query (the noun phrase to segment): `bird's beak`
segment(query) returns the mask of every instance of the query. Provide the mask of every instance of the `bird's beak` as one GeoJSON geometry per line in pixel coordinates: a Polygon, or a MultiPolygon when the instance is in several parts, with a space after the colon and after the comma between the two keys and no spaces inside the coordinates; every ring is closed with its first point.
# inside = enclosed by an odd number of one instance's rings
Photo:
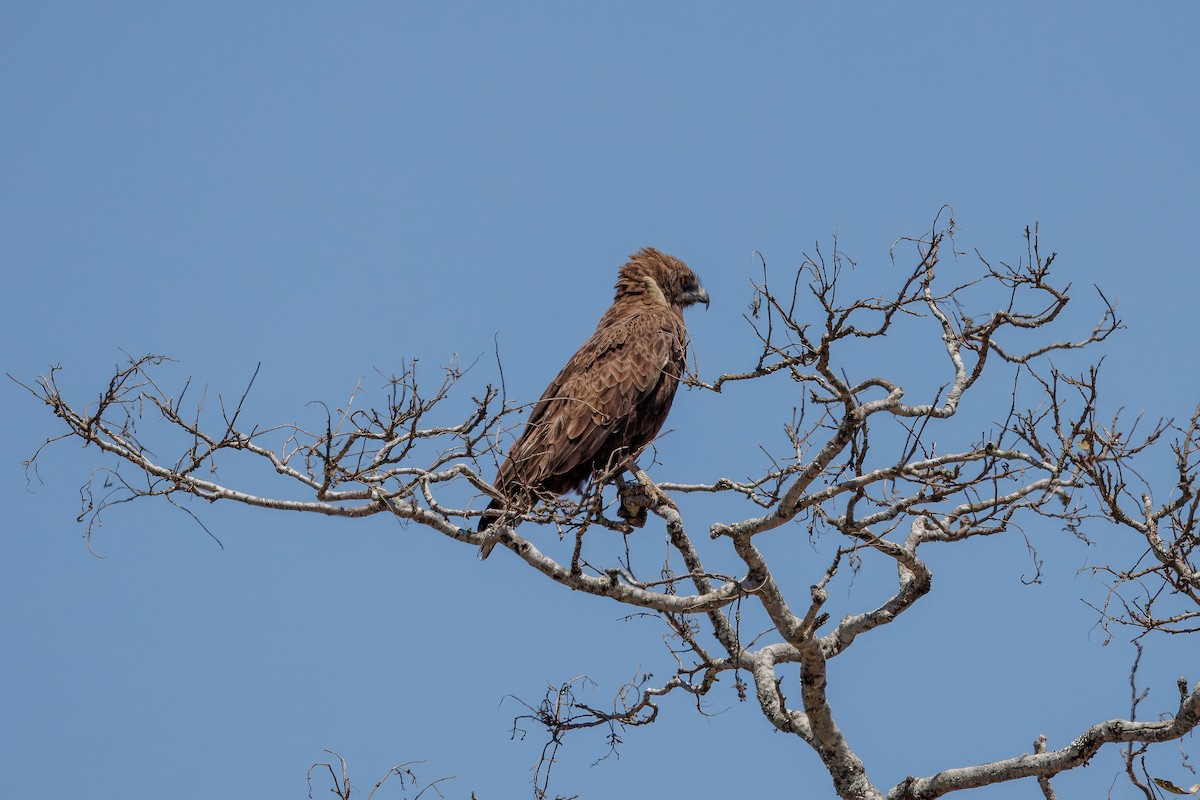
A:
{"type": "Polygon", "coordinates": [[[706,290],[702,287],[697,286],[696,288],[690,291],[684,296],[686,301],[690,304],[697,303],[703,303],[708,311],[710,303],[710,299],[706,290]]]}

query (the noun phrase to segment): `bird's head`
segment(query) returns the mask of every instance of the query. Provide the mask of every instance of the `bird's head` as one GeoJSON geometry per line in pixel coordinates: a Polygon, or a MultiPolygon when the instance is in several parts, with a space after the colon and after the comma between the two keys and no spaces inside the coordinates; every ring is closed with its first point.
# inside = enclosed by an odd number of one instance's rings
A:
{"type": "Polygon", "coordinates": [[[616,289],[616,299],[631,295],[645,295],[666,305],[682,309],[697,303],[703,303],[707,308],[710,302],[708,294],[693,271],[682,260],[646,246],[632,255],[627,263],[620,269],[616,289]]]}

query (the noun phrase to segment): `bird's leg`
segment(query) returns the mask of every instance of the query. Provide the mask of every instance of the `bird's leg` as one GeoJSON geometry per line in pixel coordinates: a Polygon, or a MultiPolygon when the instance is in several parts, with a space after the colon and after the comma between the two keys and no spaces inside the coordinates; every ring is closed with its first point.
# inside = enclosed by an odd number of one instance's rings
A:
{"type": "Polygon", "coordinates": [[[618,514],[634,527],[641,527],[645,524],[648,510],[665,506],[677,510],[675,502],[653,482],[634,462],[625,468],[637,479],[636,484],[626,482],[618,476],[618,493],[621,503],[618,514]]]}
{"type": "Polygon", "coordinates": [[[644,526],[647,520],[647,510],[649,503],[649,498],[638,483],[631,483],[625,480],[622,475],[618,474],[616,480],[619,503],[617,514],[620,518],[624,520],[633,528],[639,528],[644,526]]]}
{"type": "Polygon", "coordinates": [[[595,485],[587,504],[588,510],[586,519],[589,521],[601,521],[604,515],[603,486],[595,485]]]}

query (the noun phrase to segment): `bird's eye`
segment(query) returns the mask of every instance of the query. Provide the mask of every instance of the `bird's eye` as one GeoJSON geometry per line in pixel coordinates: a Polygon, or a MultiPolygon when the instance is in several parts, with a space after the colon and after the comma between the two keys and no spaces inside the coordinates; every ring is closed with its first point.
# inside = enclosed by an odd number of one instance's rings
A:
{"type": "Polygon", "coordinates": [[[688,288],[689,280],[687,276],[682,276],[680,279],[681,287],[685,289],[688,288]]]}

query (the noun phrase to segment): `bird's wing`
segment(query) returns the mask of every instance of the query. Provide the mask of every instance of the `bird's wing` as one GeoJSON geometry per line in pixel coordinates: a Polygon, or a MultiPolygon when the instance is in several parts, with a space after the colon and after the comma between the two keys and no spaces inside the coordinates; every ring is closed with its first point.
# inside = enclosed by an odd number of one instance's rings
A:
{"type": "Polygon", "coordinates": [[[615,430],[635,431],[650,428],[652,436],[663,421],[638,420],[645,401],[667,380],[672,395],[682,361],[682,329],[676,317],[670,314],[638,313],[616,319],[596,332],[565,365],[537,403],[521,436],[512,448],[506,465],[511,473],[500,477],[533,486],[549,476],[568,474],[594,458],[615,430]]]}

